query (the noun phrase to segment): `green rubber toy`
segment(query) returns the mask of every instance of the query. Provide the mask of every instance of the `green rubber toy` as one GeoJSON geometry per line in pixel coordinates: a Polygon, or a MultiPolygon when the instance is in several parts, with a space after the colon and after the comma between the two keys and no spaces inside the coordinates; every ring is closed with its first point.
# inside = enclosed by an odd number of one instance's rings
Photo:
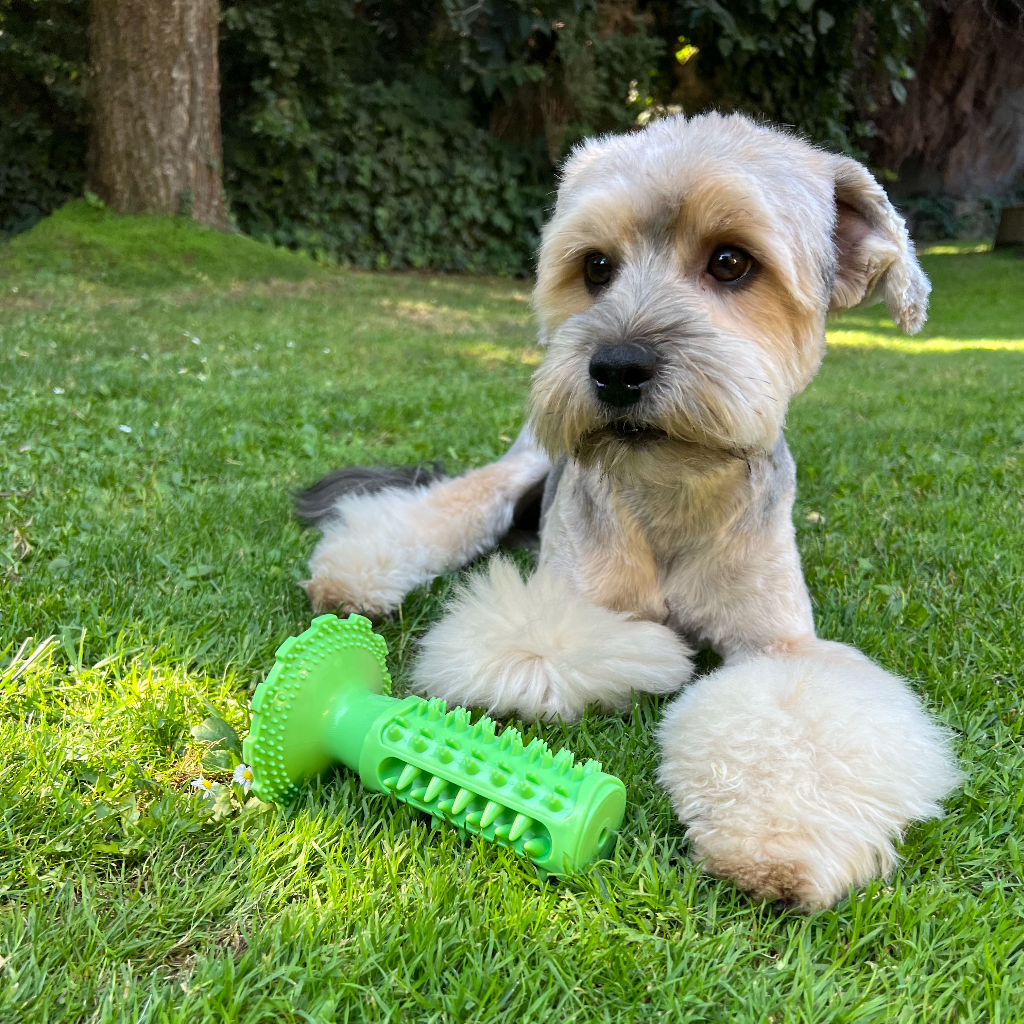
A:
{"type": "Polygon", "coordinates": [[[625,789],[620,779],[602,772],[600,762],[575,763],[572,752],[564,749],[555,755],[539,737],[525,746],[515,727],[498,732],[495,721],[485,717],[472,724],[469,710],[447,707],[443,699],[391,698],[385,642],[362,616],[315,618],[308,630],[283,642],[268,678],[257,687],[252,701],[253,719],[242,752],[254,775],[253,790],[262,800],[287,802],[301,783],[339,763],[358,772],[366,788],[390,793],[405,803],[529,858],[545,871],[559,876],[583,868],[612,849],[625,811],[625,789]]]}

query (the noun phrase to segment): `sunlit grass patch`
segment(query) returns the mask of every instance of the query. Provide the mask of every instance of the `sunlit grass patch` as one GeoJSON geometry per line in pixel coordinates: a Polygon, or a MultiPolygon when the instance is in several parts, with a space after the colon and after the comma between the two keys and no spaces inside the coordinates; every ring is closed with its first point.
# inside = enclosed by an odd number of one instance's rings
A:
{"type": "Polygon", "coordinates": [[[940,256],[974,254],[991,252],[993,248],[993,241],[990,237],[986,239],[950,240],[927,244],[917,249],[920,256],[940,256]]]}
{"type": "Polygon", "coordinates": [[[833,328],[828,333],[828,343],[833,346],[880,348],[914,354],[942,353],[977,350],[1004,351],[1024,351],[1024,339],[979,338],[967,339],[951,337],[933,336],[924,341],[903,337],[894,337],[882,332],[854,331],[833,328]]]}

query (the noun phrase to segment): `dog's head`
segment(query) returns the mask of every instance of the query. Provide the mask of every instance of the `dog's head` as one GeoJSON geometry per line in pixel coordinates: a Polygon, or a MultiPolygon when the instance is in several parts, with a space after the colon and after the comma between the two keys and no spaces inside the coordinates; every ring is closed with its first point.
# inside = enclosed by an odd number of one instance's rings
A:
{"type": "Polygon", "coordinates": [[[929,284],[917,263],[904,224],[873,177],[857,161],[827,153],[787,133],[755,124],[739,115],[666,118],[635,134],[593,140],[578,148],[565,167],[555,211],[543,234],[534,301],[547,354],[533,381],[533,427],[548,450],[607,465],[667,451],[748,456],[770,450],[777,441],[789,400],[814,376],[824,352],[826,315],[833,311],[884,299],[893,318],[906,332],[916,332],[925,320],[929,284]]]}

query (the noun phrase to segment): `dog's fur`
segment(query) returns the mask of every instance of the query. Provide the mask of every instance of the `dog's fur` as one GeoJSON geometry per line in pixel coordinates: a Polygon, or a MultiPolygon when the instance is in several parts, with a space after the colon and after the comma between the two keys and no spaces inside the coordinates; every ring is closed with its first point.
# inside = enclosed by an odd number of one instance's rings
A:
{"type": "Polygon", "coordinates": [[[577,718],[586,704],[626,707],[632,690],[666,694],[686,682],[692,671],[689,645],[713,647],[724,666],[692,684],[668,709],[658,733],[664,757],[659,776],[687,830],[692,855],[708,872],[730,878],[760,897],[786,899],[806,909],[827,906],[895,862],[893,842],[910,822],[940,813],[940,802],[958,780],[948,738],[929,718],[909,688],[850,648],[816,639],[792,524],[795,468],[781,431],[788,403],[812,379],[824,354],[827,313],[882,299],[901,328],[914,333],[924,321],[929,290],[903,223],[876,182],[861,165],[739,116],[665,119],[636,134],[588,141],[568,161],[541,248],[534,302],[546,358],[534,377],[530,423],[504,459],[458,478],[371,494],[336,493],[306,588],[315,606],[387,613],[413,588],[491,548],[510,527],[517,503],[544,488],[540,562],[529,582],[500,558],[468,584],[425,638],[413,678],[418,691],[523,717],[577,718]],[[621,410],[600,402],[588,369],[595,349],[640,343],[657,353],[657,369],[638,404],[621,410]],[[711,252],[728,243],[752,254],[756,268],[738,285],[721,285],[706,270],[711,252]],[[583,260],[593,251],[610,256],[615,276],[596,295],[584,285],[583,260]]]}

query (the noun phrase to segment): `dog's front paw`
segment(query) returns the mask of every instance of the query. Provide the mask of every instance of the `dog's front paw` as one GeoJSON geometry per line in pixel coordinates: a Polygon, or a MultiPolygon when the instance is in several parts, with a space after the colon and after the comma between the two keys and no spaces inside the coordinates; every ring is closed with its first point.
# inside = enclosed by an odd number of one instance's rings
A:
{"type": "Polygon", "coordinates": [[[590,604],[574,593],[563,580],[541,569],[525,583],[514,565],[499,555],[492,559],[488,572],[476,574],[455,598],[443,618],[421,641],[421,653],[413,671],[413,690],[466,706],[483,706],[496,715],[518,715],[526,719],[577,719],[589,703],[618,709],[629,706],[631,690],[662,693],[675,691],[691,674],[690,650],[669,628],[590,604]]]}
{"type": "Polygon", "coordinates": [[[424,502],[426,487],[415,491],[389,491],[347,498],[343,506],[345,515],[328,522],[322,527],[323,534],[310,559],[310,578],[303,585],[315,611],[337,610],[375,615],[388,614],[399,607],[407,593],[430,579],[439,570],[430,564],[431,549],[412,536],[408,524],[417,502],[424,502]]]}
{"type": "Polygon", "coordinates": [[[828,907],[871,878],[889,873],[896,861],[894,843],[909,823],[941,814],[940,801],[956,786],[959,777],[946,733],[929,718],[910,689],[857,652],[840,644],[813,640],[792,654],[755,657],[723,668],[692,685],[668,710],[659,730],[664,759],[659,776],[687,830],[692,856],[712,875],[729,878],[759,898],[786,900],[807,911],[828,907]]]}
{"type": "Polygon", "coordinates": [[[311,559],[311,577],[302,584],[315,612],[340,611],[346,613],[360,612],[371,615],[385,615],[397,609],[409,591],[422,582],[418,575],[409,571],[409,566],[383,545],[377,545],[377,550],[368,551],[366,545],[353,538],[350,543],[336,543],[330,553],[311,559]]]}

